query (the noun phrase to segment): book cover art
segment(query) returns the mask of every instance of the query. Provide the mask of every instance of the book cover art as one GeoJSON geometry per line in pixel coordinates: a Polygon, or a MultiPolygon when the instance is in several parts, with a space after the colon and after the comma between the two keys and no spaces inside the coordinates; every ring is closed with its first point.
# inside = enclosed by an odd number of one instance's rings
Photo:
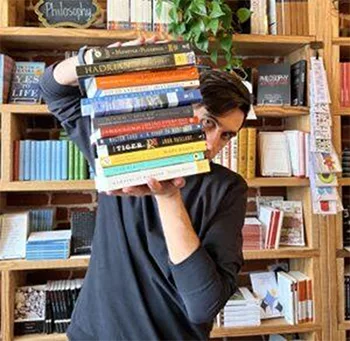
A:
{"type": "Polygon", "coordinates": [[[38,333],[42,333],[44,328],[45,318],[46,298],[45,285],[36,285],[34,286],[29,286],[19,287],[16,291],[15,297],[14,318],[14,330],[16,335],[25,334],[38,333]]]}
{"type": "Polygon", "coordinates": [[[258,92],[257,105],[291,105],[291,86],[290,67],[290,63],[280,63],[278,64],[272,64],[262,65],[258,66],[258,92]]]}
{"type": "Polygon", "coordinates": [[[35,104],[41,102],[41,94],[39,86],[39,80],[45,69],[45,62],[16,62],[14,70],[11,84],[11,88],[9,96],[9,103],[16,103],[35,104]]]}
{"type": "Polygon", "coordinates": [[[279,298],[278,293],[277,281],[274,272],[254,272],[250,273],[250,277],[252,285],[253,291],[258,298],[260,302],[260,307],[261,319],[275,318],[283,316],[283,308],[279,298]]]}

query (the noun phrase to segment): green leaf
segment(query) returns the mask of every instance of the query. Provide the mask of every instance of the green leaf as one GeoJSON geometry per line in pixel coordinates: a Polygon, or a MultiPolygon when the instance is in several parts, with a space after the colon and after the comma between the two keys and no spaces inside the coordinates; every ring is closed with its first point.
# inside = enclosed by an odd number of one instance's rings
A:
{"type": "Polygon", "coordinates": [[[206,24],[207,28],[207,31],[211,30],[214,36],[216,36],[219,25],[219,19],[212,19],[212,21],[211,19],[207,25],[206,24]]]}
{"type": "Polygon", "coordinates": [[[179,20],[178,19],[177,8],[176,7],[172,7],[169,12],[169,16],[171,20],[171,22],[176,23],[178,23],[179,20]]]}
{"type": "Polygon", "coordinates": [[[226,4],[224,4],[222,8],[225,14],[221,19],[222,20],[222,24],[223,28],[227,30],[232,29],[232,11],[230,7],[226,4]]]}
{"type": "Polygon", "coordinates": [[[211,18],[218,18],[225,15],[225,14],[222,10],[220,5],[217,1],[213,1],[212,4],[212,9],[210,15],[211,18]]]}
{"type": "Polygon", "coordinates": [[[226,52],[231,52],[232,44],[232,39],[231,35],[226,35],[228,36],[223,37],[220,41],[221,48],[226,52]]]}
{"type": "Polygon", "coordinates": [[[206,5],[205,0],[193,0],[190,5],[189,8],[192,12],[201,16],[206,16],[207,14],[206,5]]]}
{"type": "Polygon", "coordinates": [[[194,36],[195,36],[195,40],[198,40],[200,36],[204,31],[205,33],[205,26],[203,20],[199,19],[193,24],[191,30],[194,36]]]}
{"type": "Polygon", "coordinates": [[[252,12],[247,8],[239,8],[236,13],[237,16],[240,23],[243,23],[247,21],[250,17],[252,12]]]}
{"type": "Polygon", "coordinates": [[[217,65],[218,56],[218,52],[217,50],[213,50],[210,55],[210,58],[212,62],[216,65],[217,65]]]}
{"type": "Polygon", "coordinates": [[[201,51],[208,52],[209,42],[208,37],[204,36],[206,35],[201,35],[198,40],[194,42],[197,48],[201,50],[201,51]]]}
{"type": "Polygon", "coordinates": [[[191,10],[188,8],[187,8],[184,13],[184,21],[186,24],[190,22],[193,18],[193,16],[191,10]]]}
{"type": "Polygon", "coordinates": [[[160,18],[162,10],[162,0],[157,0],[156,5],[156,14],[158,18],[160,18]]]}

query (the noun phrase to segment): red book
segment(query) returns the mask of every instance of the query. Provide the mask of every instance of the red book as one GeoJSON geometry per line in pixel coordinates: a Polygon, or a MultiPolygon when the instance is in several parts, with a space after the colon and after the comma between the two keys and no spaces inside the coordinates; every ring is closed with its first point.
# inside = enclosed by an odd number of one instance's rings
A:
{"type": "Polygon", "coordinates": [[[168,128],[179,127],[190,124],[198,124],[199,122],[198,117],[190,117],[188,118],[184,118],[163,120],[159,121],[148,122],[136,123],[132,124],[118,125],[106,127],[101,127],[98,131],[98,138],[112,137],[115,136],[131,134],[143,132],[148,132],[168,128]]]}

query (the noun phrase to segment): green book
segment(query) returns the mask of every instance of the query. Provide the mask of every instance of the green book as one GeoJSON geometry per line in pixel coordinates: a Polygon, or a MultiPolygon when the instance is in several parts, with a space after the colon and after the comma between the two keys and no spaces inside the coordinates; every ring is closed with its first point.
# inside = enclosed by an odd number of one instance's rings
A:
{"type": "Polygon", "coordinates": [[[74,180],[74,144],[72,141],[68,141],[68,180],[74,180]]]}
{"type": "Polygon", "coordinates": [[[79,154],[80,152],[77,146],[74,143],[74,174],[73,179],[75,180],[79,180],[80,164],[80,159],[79,154]]]}

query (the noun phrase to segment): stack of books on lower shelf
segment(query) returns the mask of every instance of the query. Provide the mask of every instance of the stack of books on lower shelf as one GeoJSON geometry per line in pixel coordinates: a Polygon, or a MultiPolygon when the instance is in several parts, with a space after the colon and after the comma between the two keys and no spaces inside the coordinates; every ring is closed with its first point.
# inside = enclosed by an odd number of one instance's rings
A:
{"type": "Polygon", "coordinates": [[[235,293],[229,300],[224,307],[217,316],[216,321],[216,325],[219,327],[236,327],[259,326],[261,322],[260,319],[260,309],[258,301],[249,290],[245,287],[240,287],[235,293]]]}
{"type": "Polygon", "coordinates": [[[70,254],[71,234],[71,230],[59,230],[57,231],[51,231],[35,232],[31,233],[26,244],[26,259],[28,260],[61,259],[65,259],[69,258],[70,254]]]}
{"type": "Polygon", "coordinates": [[[138,46],[99,48],[93,51],[93,64],[78,66],[77,72],[82,88],[89,98],[82,98],[82,116],[90,116],[92,129],[91,142],[96,145],[96,186],[99,191],[117,190],[125,187],[146,184],[149,178],[155,178],[160,181],[202,173],[210,171],[209,162],[205,157],[206,145],[205,138],[200,122],[194,114],[192,105],[203,100],[198,88],[199,78],[195,55],[190,45],[184,41],[171,43],[138,46]]]}

